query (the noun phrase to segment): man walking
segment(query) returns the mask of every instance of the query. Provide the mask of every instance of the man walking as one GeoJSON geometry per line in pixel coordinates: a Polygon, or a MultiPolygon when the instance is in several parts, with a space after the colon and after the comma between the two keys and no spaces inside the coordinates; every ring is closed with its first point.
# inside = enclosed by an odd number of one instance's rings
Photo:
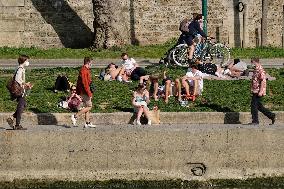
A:
{"type": "Polygon", "coordinates": [[[92,97],[93,95],[90,88],[91,82],[91,72],[90,70],[93,59],[88,57],[85,57],[84,60],[84,64],[81,69],[78,76],[77,85],[76,89],[77,89],[76,93],[82,97],[82,100],[84,108],[83,108],[78,112],[77,113],[72,115],[71,118],[73,125],[76,126],[77,119],[80,115],[85,114],[85,123],[84,128],[89,128],[87,127],[93,128],[97,127],[91,123],[90,120],[90,111],[92,107],[92,97]]]}
{"type": "Polygon", "coordinates": [[[262,97],[266,95],[266,75],[264,70],[259,61],[259,58],[252,58],[251,61],[252,64],[255,65],[255,70],[254,68],[251,85],[252,98],[251,102],[251,106],[252,122],[248,124],[251,125],[255,125],[259,124],[258,111],[258,110],[261,112],[270,119],[271,119],[272,123],[270,125],[274,124],[275,122],[275,114],[270,111],[262,105],[261,100],[262,97]]]}

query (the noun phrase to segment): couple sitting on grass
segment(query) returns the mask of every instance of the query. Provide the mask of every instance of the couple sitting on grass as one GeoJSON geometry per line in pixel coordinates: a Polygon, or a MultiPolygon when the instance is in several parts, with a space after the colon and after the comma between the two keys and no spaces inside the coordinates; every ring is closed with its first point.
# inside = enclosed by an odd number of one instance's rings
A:
{"type": "Polygon", "coordinates": [[[110,63],[105,70],[104,77],[103,79],[106,80],[116,80],[122,82],[131,82],[131,80],[132,80],[136,81],[140,79],[140,77],[146,75],[145,69],[140,67],[139,66],[133,58],[129,58],[127,53],[122,53],[121,57],[122,59],[121,63],[119,64],[122,66],[119,66],[113,63],[110,63]]]}
{"type": "Polygon", "coordinates": [[[173,81],[170,77],[166,75],[166,71],[163,72],[163,74],[157,74],[157,73],[150,75],[141,76],[140,79],[140,85],[144,83],[148,86],[147,87],[155,101],[158,101],[159,97],[165,98],[164,99],[165,103],[169,103],[169,96],[173,96],[177,97],[178,101],[182,101],[182,99],[190,100],[195,101],[195,98],[201,94],[203,90],[203,73],[198,70],[196,65],[191,65],[191,66],[188,70],[185,76],[178,78],[173,81]],[[160,80],[162,79],[161,85],[159,87],[159,80],[160,80]]]}

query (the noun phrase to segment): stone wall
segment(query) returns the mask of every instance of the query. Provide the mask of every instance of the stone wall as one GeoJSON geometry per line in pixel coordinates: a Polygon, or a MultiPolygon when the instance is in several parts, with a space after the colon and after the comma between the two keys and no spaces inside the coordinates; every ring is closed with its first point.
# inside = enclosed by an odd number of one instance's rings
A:
{"type": "MultiPolygon", "coordinates": [[[[163,43],[172,38],[179,36],[178,26],[181,19],[190,16],[195,12],[201,12],[201,1],[189,1],[179,0],[175,1],[165,0],[148,0],[138,1],[130,0],[110,1],[106,4],[99,0],[94,0],[94,2],[99,2],[103,4],[106,11],[100,11],[96,18],[98,20],[107,18],[114,21],[108,23],[107,38],[99,39],[95,34],[95,44],[103,43],[105,47],[115,44],[127,43],[147,45],[150,44],[163,43]]],[[[261,45],[261,30],[262,8],[262,0],[216,0],[212,1],[208,1],[208,34],[214,37],[219,41],[228,44],[232,47],[253,47],[261,45]],[[236,7],[240,1],[247,7],[242,12],[238,11],[236,7]]],[[[268,26],[267,31],[268,41],[268,45],[282,47],[283,45],[283,34],[284,26],[283,10],[284,0],[278,1],[268,0],[268,15],[267,20],[268,26]]],[[[103,33],[104,30],[99,31],[103,33]]]]}
{"type": "Polygon", "coordinates": [[[93,36],[93,7],[91,1],[65,0],[0,0],[0,45],[3,46],[17,46],[15,47],[25,46],[29,47],[34,46],[45,48],[58,47],[63,47],[78,48],[90,46],[93,36]]]}
{"type": "MultiPolygon", "coordinates": [[[[109,47],[115,45],[119,46],[125,44],[139,44],[143,45],[163,43],[171,39],[179,36],[178,26],[181,19],[185,17],[191,17],[192,13],[197,12],[201,12],[201,1],[169,0],[142,0],[138,1],[130,0],[0,0],[0,46],[14,46],[18,47],[25,46],[29,47],[34,46],[45,48],[56,47],[65,47],[76,48],[87,47],[93,44],[96,48],[101,47],[109,47]]],[[[208,2],[208,34],[214,37],[219,41],[228,44],[232,47],[236,46],[253,47],[261,45],[261,40],[262,0],[213,0],[208,2]],[[236,6],[239,2],[243,2],[247,7],[241,12],[237,11],[236,6]]],[[[277,1],[273,0],[266,0],[268,4],[267,12],[267,37],[268,45],[282,47],[283,45],[284,22],[283,11],[284,0],[277,1]]]]}

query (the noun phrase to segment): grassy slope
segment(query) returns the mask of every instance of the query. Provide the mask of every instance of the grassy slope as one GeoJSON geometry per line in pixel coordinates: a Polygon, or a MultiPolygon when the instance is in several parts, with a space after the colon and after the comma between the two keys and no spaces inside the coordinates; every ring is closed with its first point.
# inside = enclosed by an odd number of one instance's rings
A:
{"type": "MultiPolygon", "coordinates": [[[[158,102],[151,101],[150,106],[151,108],[156,103],[162,111],[174,112],[185,111],[207,111],[232,112],[249,111],[250,105],[250,94],[249,89],[250,81],[244,80],[227,81],[207,80],[205,79],[203,97],[209,102],[205,104],[201,103],[200,99],[193,103],[189,103],[189,108],[179,106],[176,100],[172,96],[168,105],[161,100],[158,102]]],[[[64,74],[68,76],[72,82],[76,81],[79,68],[55,68],[51,69],[46,69],[28,70],[26,74],[27,76],[27,81],[31,81],[35,86],[27,98],[28,102],[28,111],[39,112],[65,112],[67,111],[56,107],[61,98],[68,95],[68,93],[53,93],[52,88],[58,74],[64,74]]],[[[128,111],[132,111],[131,101],[131,91],[136,87],[137,83],[124,84],[115,81],[107,82],[96,79],[95,82],[97,89],[93,101],[94,105],[93,112],[107,112],[128,111]],[[106,104],[107,108],[103,109],[99,106],[102,104],[106,104]]],[[[268,86],[267,95],[264,99],[266,105],[273,110],[284,111],[284,89],[283,85],[284,81],[283,75],[284,69],[269,69],[268,72],[277,79],[273,81],[268,81],[268,86]]],[[[10,101],[8,92],[5,86],[8,80],[12,75],[12,70],[2,70],[0,73],[0,91],[1,95],[0,100],[0,112],[4,112],[13,111],[15,108],[15,102],[10,101]]],[[[169,76],[172,78],[176,78],[185,74],[185,70],[181,68],[168,69],[169,76]]],[[[99,73],[99,69],[93,69],[93,79],[99,73]]],[[[151,68],[153,70],[162,68],[151,68]]]]}

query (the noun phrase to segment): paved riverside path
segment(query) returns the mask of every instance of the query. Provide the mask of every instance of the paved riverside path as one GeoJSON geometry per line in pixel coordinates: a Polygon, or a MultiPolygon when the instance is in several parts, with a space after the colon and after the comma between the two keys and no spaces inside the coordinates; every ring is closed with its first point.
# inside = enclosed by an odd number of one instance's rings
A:
{"type": "MultiPolygon", "coordinates": [[[[157,131],[161,130],[165,131],[165,130],[169,131],[186,130],[202,130],[229,129],[227,128],[234,129],[251,129],[260,130],[267,129],[271,130],[284,129],[284,125],[281,123],[275,123],[274,125],[270,125],[261,123],[258,125],[236,124],[171,124],[149,125],[142,125],[122,124],[118,125],[112,124],[102,124],[96,125],[96,128],[83,128],[83,124],[75,127],[70,124],[68,125],[26,125],[22,126],[29,129],[23,131],[21,132],[27,131],[29,132],[48,131],[84,131],[82,130],[89,131],[103,132],[106,131],[122,131],[133,130],[131,131],[138,130],[146,130],[150,131],[153,130],[157,131]]],[[[3,125],[5,126],[0,126],[0,132],[7,130],[7,131],[20,132],[20,130],[13,130],[7,125],[3,125]]]]}
{"type": "MultiPolygon", "coordinates": [[[[82,65],[83,63],[83,59],[31,59],[30,62],[31,63],[29,68],[43,68],[62,67],[78,67],[82,65]]],[[[266,68],[283,68],[284,66],[284,58],[277,58],[273,59],[262,59],[260,60],[262,65],[266,68]]],[[[106,67],[109,63],[113,62],[114,63],[119,63],[121,59],[98,59],[94,58],[95,62],[93,66],[95,68],[102,68],[106,67]]],[[[0,59],[0,69],[14,69],[17,65],[17,60],[15,59],[0,59]]],[[[156,64],[158,64],[159,60],[160,59],[140,58],[135,58],[135,59],[140,66],[145,67],[149,65],[156,64]]],[[[244,61],[249,64],[251,60],[247,59],[241,59],[244,61]]]]}

